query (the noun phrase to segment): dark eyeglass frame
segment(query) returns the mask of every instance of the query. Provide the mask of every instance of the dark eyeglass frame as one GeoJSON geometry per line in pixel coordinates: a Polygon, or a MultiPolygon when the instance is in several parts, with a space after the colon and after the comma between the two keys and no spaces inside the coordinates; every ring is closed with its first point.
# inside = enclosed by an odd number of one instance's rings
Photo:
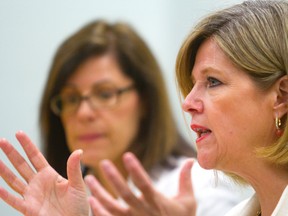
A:
{"type": "MultiPolygon", "coordinates": [[[[94,106],[96,105],[92,103],[90,99],[93,95],[92,93],[91,93],[87,95],[80,95],[79,93],[79,101],[77,105],[76,107],[75,105],[75,110],[71,111],[70,115],[71,114],[76,113],[83,101],[87,101],[90,106],[93,110],[101,108],[110,108],[114,106],[118,103],[120,95],[131,90],[135,89],[135,85],[133,84],[131,84],[127,86],[122,88],[115,88],[115,90],[113,92],[115,98],[115,102],[111,105],[107,106],[100,107],[102,106],[94,106]]],[[[51,99],[50,104],[50,108],[55,115],[60,116],[64,113],[63,108],[60,108],[59,102],[60,104],[62,100],[61,94],[58,94],[51,99]]]]}

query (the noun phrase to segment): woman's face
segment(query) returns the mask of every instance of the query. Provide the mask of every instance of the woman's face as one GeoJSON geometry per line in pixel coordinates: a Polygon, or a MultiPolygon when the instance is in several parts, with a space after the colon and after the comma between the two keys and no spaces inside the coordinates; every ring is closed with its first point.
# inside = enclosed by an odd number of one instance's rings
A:
{"type": "Polygon", "coordinates": [[[207,39],[200,47],[197,53],[195,62],[191,76],[194,86],[185,99],[182,108],[192,116],[191,129],[195,131],[197,135],[196,143],[198,151],[198,160],[202,167],[209,169],[214,168],[226,171],[235,171],[249,166],[255,157],[254,153],[255,147],[264,146],[270,144],[274,138],[273,132],[275,132],[274,125],[273,105],[275,94],[271,91],[261,91],[252,81],[248,75],[233,65],[231,61],[225,55],[213,39],[207,39]]]}
{"type": "MultiPolygon", "coordinates": [[[[61,119],[64,127],[69,148],[72,151],[79,149],[83,149],[82,163],[92,168],[98,166],[99,160],[108,159],[115,161],[120,160],[121,156],[137,135],[142,112],[141,104],[139,100],[139,96],[135,88],[120,94],[116,105],[108,108],[99,108],[93,109],[87,100],[82,101],[78,109],[73,114],[62,114],[61,119]]],[[[108,54],[103,56],[90,58],[81,65],[67,82],[62,92],[69,92],[77,90],[83,96],[91,95],[92,89],[103,84],[113,85],[119,89],[133,85],[133,80],[124,75],[115,59],[108,54]]],[[[106,97],[105,94],[100,97],[106,97]]]]}

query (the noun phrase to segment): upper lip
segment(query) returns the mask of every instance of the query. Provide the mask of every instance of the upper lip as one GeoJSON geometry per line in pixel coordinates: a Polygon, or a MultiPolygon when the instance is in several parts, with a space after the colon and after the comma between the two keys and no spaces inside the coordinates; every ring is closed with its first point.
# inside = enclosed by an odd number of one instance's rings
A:
{"type": "Polygon", "coordinates": [[[200,136],[204,133],[208,133],[206,132],[210,133],[211,131],[210,129],[200,125],[195,124],[191,124],[190,126],[192,130],[196,133],[198,137],[202,137],[200,136]]]}

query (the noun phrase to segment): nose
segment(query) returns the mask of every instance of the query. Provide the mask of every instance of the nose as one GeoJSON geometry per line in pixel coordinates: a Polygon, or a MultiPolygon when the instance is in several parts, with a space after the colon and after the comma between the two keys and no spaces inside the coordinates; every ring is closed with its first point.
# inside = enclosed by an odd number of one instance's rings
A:
{"type": "Polygon", "coordinates": [[[186,97],[183,103],[182,102],[182,107],[183,111],[184,111],[191,114],[191,115],[195,113],[199,113],[203,112],[204,104],[203,106],[203,101],[201,97],[201,95],[199,89],[198,90],[196,86],[194,86],[186,97]]]}
{"type": "Polygon", "coordinates": [[[83,98],[83,99],[79,105],[79,106],[76,112],[77,117],[81,119],[90,119],[95,117],[95,113],[96,113],[95,109],[93,109],[92,105],[91,105],[88,97],[87,97],[83,98]]]}

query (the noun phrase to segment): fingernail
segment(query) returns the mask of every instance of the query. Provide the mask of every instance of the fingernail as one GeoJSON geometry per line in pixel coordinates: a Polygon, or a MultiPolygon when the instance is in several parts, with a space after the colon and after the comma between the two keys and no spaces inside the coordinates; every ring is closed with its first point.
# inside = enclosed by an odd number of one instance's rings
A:
{"type": "Polygon", "coordinates": [[[83,150],[81,149],[79,149],[77,150],[79,155],[82,156],[83,154],[83,150]]]}

